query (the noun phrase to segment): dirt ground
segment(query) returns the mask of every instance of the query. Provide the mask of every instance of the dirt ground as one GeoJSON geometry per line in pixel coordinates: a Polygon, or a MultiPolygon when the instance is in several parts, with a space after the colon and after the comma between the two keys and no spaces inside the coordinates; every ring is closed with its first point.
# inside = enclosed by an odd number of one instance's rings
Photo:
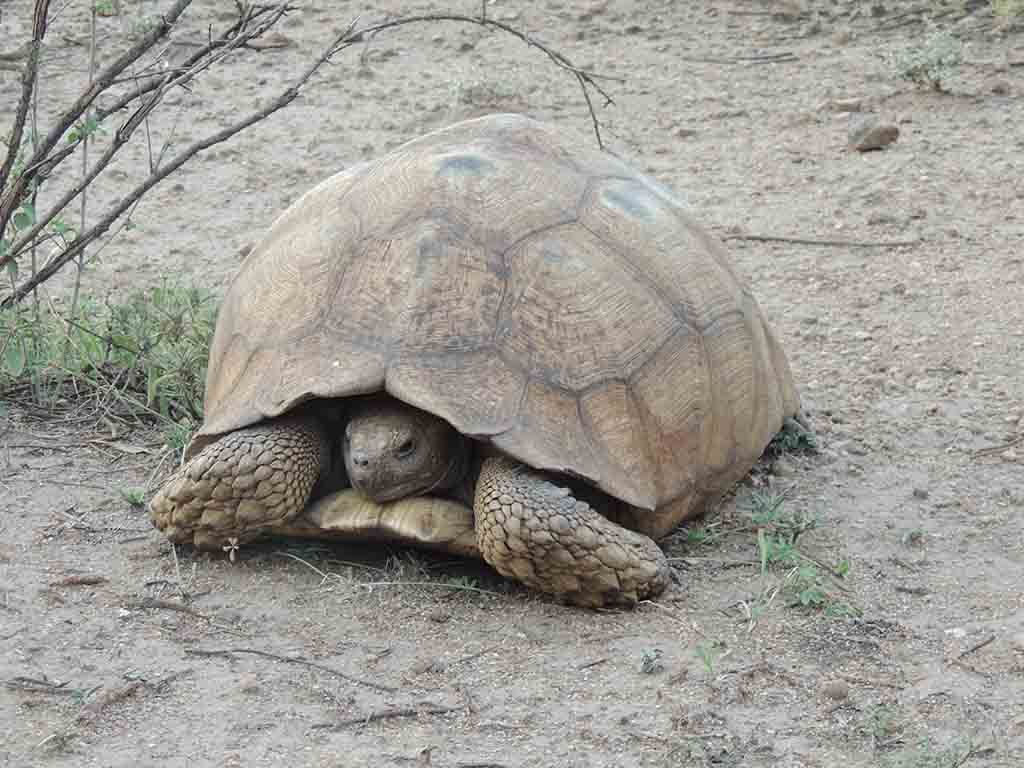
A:
{"type": "MultiPolygon", "coordinates": [[[[680,577],[668,595],[629,611],[569,609],[507,584],[481,567],[406,551],[279,541],[239,551],[236,560],[170,548],[120,489],[152,485],[170,468],[152,434],[111,435],[93,425],[47,420],[14,404],[0,426],[0,763],[12,766],[784,766],[1021,766],[1024,760],[1024,219],[1024,33],[996,25],[986,3],[955,4],[938,22],[962,38],[965,58],[940,94],[898,79],[888,56],[927,35],[911,2],[567,2],[491,2],[492,16],[530,31],[580,64],[624,80],[606,83],[616,102],[597,111],[611,149],[678,191],[721,237],[754,234],[835,241],[918,241],[915,246],[865,247],[730,239],[730,251],[784,342],[823,451],[784,459],[758,481],[789,490],[785,509],[821,518],[800,540],[802,552],[847,575],[822,581],[829,610],[795,607],[778,588],[786,570],[760,568],[758,542],[735,498],[666,545],[680,577]],[[899,141],[876,153],[847,149],[847,116],[834,102],[851,98],[900,129],[899,141]]],[[[516,40],[471,26],[433,25],[399,31],[339,57],[290,108],[202,156],[155,190],[86,276],[84,290],[100,296],[175,276],[223,287],[246,247],[286,205],[319,179],[433,128],[489,111],[520,111],[588,133],[588,111],[574,80],[516,40]]],[[[298,2],[280,31],[286,47],[244,52],[174,101],[153,137],[185,146],[277,93],[354,17],[448,9],[475,14],[480,2],[298,2]]],[[[72,2],[55,19],[43,82],[44,119],[78,92],[86,76],[87,2],[72,2]]],[[[178,60],[232,15],[230,3],[199,3],[173,36],[169,56],[178,60]]],[[[101,18],[100,59],[113,56],[133,23],[167,4],[126,1],[122,18],[101,18]]],[[[93,199],[97,208],[144,173],[146,148],[132,146],[93,199]]],[[[30,3],[0,3],[0,51],[27,38],[30,3]]],[[[0,103],[14,105],[19,90],[17,69],[1,68],[0,103]]]]}

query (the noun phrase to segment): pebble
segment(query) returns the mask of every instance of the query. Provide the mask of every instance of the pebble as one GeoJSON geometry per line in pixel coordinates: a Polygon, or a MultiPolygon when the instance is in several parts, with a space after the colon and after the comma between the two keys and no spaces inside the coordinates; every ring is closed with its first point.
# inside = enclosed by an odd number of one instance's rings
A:
{"type": "Polygon", "coordinates": [[[258,693],[260,689],[259,681],[255,674],[244,674],[239,676],[238,681],[238,687],[241,693],[251,695],[258,693]]]}
{"type": "Polygon", "coordinates": [[[827,698],[836,701],[842,701],[849,697],[849,685],[844,681],[839,679],[835,679],[824,684],[822,691],[827,698]]]}
{"type": "Polygon", "coordinates": [[[894,123],[882,121],[877,115],[854,113],[851,117],[848,132],[849,146],[857,151],[863,152],[881,149],[896,141],[899,136],[899,128],[894,123]]]}
{"type": "Polygon", "coordinates": [[[792,477],[796,472],[796,468],[794,464],[785,458],[779,458],[773,462],[772,469],[772,473],[779,477],[792,477]]]}

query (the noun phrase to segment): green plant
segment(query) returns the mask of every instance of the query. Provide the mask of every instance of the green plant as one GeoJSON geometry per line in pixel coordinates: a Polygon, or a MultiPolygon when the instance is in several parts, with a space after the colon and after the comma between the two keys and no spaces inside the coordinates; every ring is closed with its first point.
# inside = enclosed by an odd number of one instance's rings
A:
{"type": "Polygon", "coordinates": [[[836,599],[835,588],[842,589],[841,582],[851,570],[849,560],[841,560],[834,566],[829,566],[803,552],[797,543],[803,534],[819,526],[820,516],[803,510],[788,511],[786,507],[786,492],[755,490],[738,504],[739,508],[749,513],[750,528],[755,531],[759,565],[763,577],[768,578],[772,572],[781,569],[786,570],[780,581],[769,582],[756,598],[743,602],[751,630],[778,596],[782,596],[788,606],[822,611],[827,617],[860,616],[862,611],[847,602],[836,599]]]}
{"type": "Polygon", "coordinates": [[[815,434],[799,420],[793,417],[787,417],[778,433],[771,440],[764,453],[767,458],[777,458],[785,454],[817,454],[819,450],[819,445],[815,434]]]}
{"type": "Polygon", "coordinates": [[[724,649],[724,645],[716,641],[710,642],[706,642],[702,641],[696,645],[694,652],[696,656],[703,664],[707,677],[710,679],[714,677],[714,663],[716,658],[721,654],[724,649]]]}
{"type": "Polygon", "coordinates": [[[655,674],[664,670],[664,666],[661,660],[662,656],[662,651],[657,648],[646,648],[641,651],[641,658],[640,671],[645,674],[655,674]]]}
{"type": "Polygon", "coordinates": [[[206,362],[216,314],[214,297],[199,289],[166,282],[147,291],[130,294],[124,301],[101,303],[83,298],[73,319],[56,310],[18,305],[0,312],[0,398],[26,397],[33,405],[52,411],[68,394],[82,400],[91,395],[109,412],[161,424],[169,443],[176,448],[182,447],[201,418],[206,362]]]}
{"type": "Polygon", "coordinates": [[[962,768],[971,758],[990,753],[992,749],[980,749],[970,740],[956,740],[945,746],[936,745],[931,739],[923,738],[915,746],[902,749],[885,756],[881,762],[882,768],[962,768]]]}
{"type": "Polygon", "coordinates": [[[122,497],[132,506],[141,507],[145,501],[145,489],[139,487],[131,486],[129,487],[121,487],[119,491],[122,497]]]}
{"type": "Polygon", "coordinates": [[[943,81],[956,70],[962,59],[962,43],[947,30],[933,30],[921,44],[909,47],[895,54],[892,58],[892,63],[897,75],[901,78],[922,86],[926,86],[937,91],[943,91],[943,81]]]}

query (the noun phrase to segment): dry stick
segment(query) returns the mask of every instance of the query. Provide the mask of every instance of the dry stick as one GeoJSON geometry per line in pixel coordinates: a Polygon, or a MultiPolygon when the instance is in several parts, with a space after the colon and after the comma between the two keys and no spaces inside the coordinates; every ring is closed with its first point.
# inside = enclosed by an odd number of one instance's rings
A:
{"type": "Polygon", "coordinates": [[[990,446],[973,451],[970,455],[974,458],[984,457],[1000,453],[1024,442],[1024,434],[999,445],[990,446]]]}
{"type": "Polygon", "coordinates": [[[777,242],[806,245],[840,247],[886,247],[915,246],[921,244],[922,240],[890,241],[859,241],[803,238],[752,234],[731,234],[722,236],[722,240],[747,240],[763,242],[777,242]]]}
{"type": "Polygon", "coordinates": [[[461,710],[463,707],[455,707],[432,704],[428,704],[422,707],[395,708],[371,712],[364,716],[344,719],[332,722],[316,723],[310,727],[314,729],[322,729],[339,730],[345,727],[356,725],[364,725],[375,721],[398,718],[415,717],[421,714],[443,714],[461,710]]]}
{"type": "Polygon", "coordinates": [[[305,666],[329,673],[353,683],[361,685],[385,692],[392,693],[398,689],[353,676],[331,667],[299,658],[288,657],[256,649],[244,648],[228,648],[215,650],[195,649],[185,649],[185,654],[205,657],[222,656],[229,656],[233,654],[249,654],[263,657],[283,662],[305,666]]]}
{"type": "MultiPolygon", "coordinates": [[[[135,44],[98,75],[89,89],[81,94],[73,104],[58,117],[53,127],[37,148],[28,162],[25,170],[14,183],[5,189],[0,197],[0,232],[5,231],[11,216],[23,197],[27,186],[42,167],[48,165],[50,154],[67,131],[91,105],[96,98],[129,66],[147,51],[160,39],[168,34],[176,21],[190,4],[192,0],[177,0],[159,22],[135,44]]],[[[21,100],[26,101],[32,96],[23,92],[21,100]]],[[[6,258],[0,258],[0,267],[6,262],[6,258]]],[[[5,186],[8,178],[0,176],[5,186]]],[[[37,0],[37,6],[45,1],[37,0]]]]}
{"type": "Polygon", "coordinates": [[[450,14],[442,13],[406,16],[356,29],[354,22],[349,28],[333,45],[329,55],[333,55],[353,45],[362,42],[386,29],[417,23],[444,22],[466,23],[499,29],[519,39],[529,46],[540,50],[559,67],[573,74],[581,86],[588,108],[594,132],[599,148],[605,149],[600,130],[600,126],[595,113],[588,90],[590,86],[605,99],[605,106],[614,103],[613,99],[596,81],[600,79],[619,82],[625,82],[624,78],[603,75],[577,67],[564,55],[549,48],[530,35],[502,22],[489,18],[483,14],[478,18],[461,14],[450,14]]]}
{"type": "MultiPolygon", "coordinates": [[[[7,155],[0,170],[0,190],[4,189],[17,157],[35,85],[42,44],[46,31],[49,0],[37,0],[34,11],[32,41],[28,44],[27,59],[22,74],[22,90],[10,136],[7,155]]],[[[6,230],[7,219],[2,219],[0,223],[0,235],[6,230]]]]}
{"type": "Polygon", "coordinates": [[[973,645],[961,653],[956,657],[955,661],[960,661],[967,656],[972,654],[994,642],[997,635],[991,634],[984,639],[973,645]]]}
{"type": "MultiPolygon", "coordinates": [[[[221,47],[211,44],[211,48],[222,47],[215,57],[197,63],[177,76],[170,72],[157,78],[153,90],[161,89],[149,99],[141,104],[116,133],[111,144],[90,172],[84,173],[82,179],[74,185],[42,216],[38,217],[34,225],[12,244],[7,254],[0,256],[0,267],[19,256],[38,236],[42,230],[101,174],[139,126],[162,101],[164,92],[174,87],[185,85],[237,47],[242,46],[247,41],[264,33],[282,17],[288,8],[284,3],[275,8],[276,12],[254,29],[246,31],[239,36],[233,26],[217,42],[225,42],[221,47]],[[235,39],[227,41],[229,35],[235,39]]],[[[47,175],[72,152],[83,139],[81,137],[77,143],[45,159],[40,165],[46,167],[39,175],[47,175]]]]}

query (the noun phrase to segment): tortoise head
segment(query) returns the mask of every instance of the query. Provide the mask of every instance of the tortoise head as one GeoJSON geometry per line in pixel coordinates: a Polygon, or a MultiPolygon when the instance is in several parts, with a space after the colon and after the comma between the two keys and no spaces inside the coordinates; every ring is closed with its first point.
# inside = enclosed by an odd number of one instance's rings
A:
{"type": "Polygon", "coordinates": [[[443,419],[386,396],[355,400],[344,432],[343,451],[346,472],[353,487],[375,502],[383,502],[452,488],[462,480],[468,467],[469,450],[468,441],[443,419]]]}

